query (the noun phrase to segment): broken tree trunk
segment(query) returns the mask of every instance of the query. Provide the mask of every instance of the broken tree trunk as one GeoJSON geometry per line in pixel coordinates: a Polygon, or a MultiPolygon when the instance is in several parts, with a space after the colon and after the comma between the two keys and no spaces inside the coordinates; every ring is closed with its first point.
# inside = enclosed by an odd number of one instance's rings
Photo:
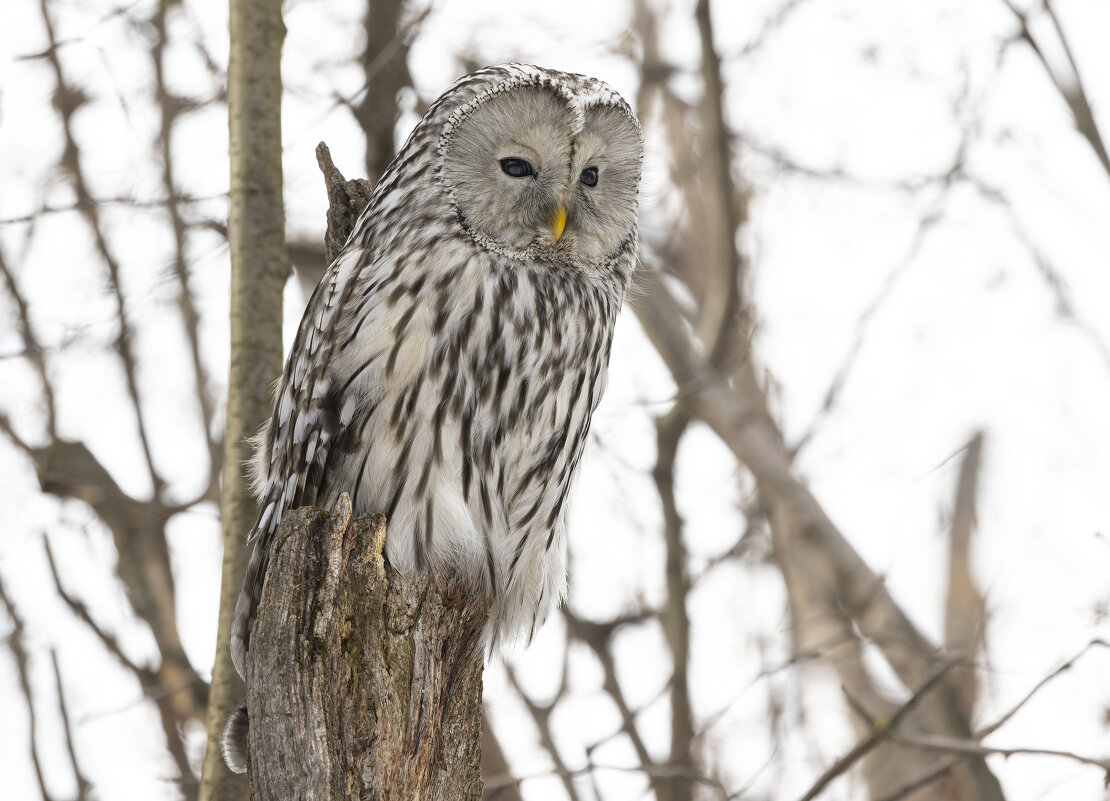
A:
{"type": "Polygon", "coordinates": [[[488,602],[469,593],[458,581],[439,575],[403,576],[383,561],[386,520],[378,514],[351,520],[350,500],[344,494],[332,512],[305,507],[287,514],[278,531],[248,651],[248,688],[250,769],[253,797],[259,801],[361,799],[443,801],[478,801],[482,792],[480,765],[482,718],[482,632],[488,616],[488,602]]]}

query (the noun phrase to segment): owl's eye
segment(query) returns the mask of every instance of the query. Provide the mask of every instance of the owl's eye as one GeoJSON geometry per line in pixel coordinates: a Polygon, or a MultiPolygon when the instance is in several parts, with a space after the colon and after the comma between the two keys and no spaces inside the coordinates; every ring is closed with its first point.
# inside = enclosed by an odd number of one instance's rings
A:
{"type": "Polygon", "coordinates": [[[598,181],[598,167],[589,167],[580,174],[580,182],[589,187],[593,187],[597,185],[598,181]]]}
{"type": "Polygon", "coordinates": [[[500,160],[500,165],[503,172],[508,175],[515,178],[526,177],[534,174],[534,170],[532,166],[529,162],[522,159],[514,158],[506,158],[500,160]]]}

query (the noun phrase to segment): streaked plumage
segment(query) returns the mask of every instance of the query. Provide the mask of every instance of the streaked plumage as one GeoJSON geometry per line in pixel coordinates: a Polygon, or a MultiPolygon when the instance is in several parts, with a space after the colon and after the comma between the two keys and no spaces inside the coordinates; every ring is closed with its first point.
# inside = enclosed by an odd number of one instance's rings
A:
{"type": "Polygon", "coordinates": [[[308,304],[282,377],[272,418],[260,437],[254,470],[261,501],[252,554],[233,622],[232,653],[238,671],[245,673],[245,655],[272,538],[285,511],[303,505],[331,506],[342,492],[350,492],[355,514],[378,510],[388,515],[387,559],[401,571],[453,570],[494,599],[489,635],[495,641],[532,634],[566,593],[565,505],[593,412],[604,390],[613,327],[637,259],[636,198],[642,155],[640,128],[627,104],[604,84],[591,78],[519,64],[484,69],[459,80],[434,103],[383,176],[341,255],[329,267],[308,304]],[[525,160],[535,173],[513,178],[522,168],[504,161],[525,160]],[[565,206],[565,232],[554,221],[565,206]]]}

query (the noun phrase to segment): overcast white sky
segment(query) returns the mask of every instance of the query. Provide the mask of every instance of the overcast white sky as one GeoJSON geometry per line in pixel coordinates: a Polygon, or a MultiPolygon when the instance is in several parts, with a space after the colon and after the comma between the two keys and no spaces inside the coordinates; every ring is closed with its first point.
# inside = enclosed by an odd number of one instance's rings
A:
{"type": "MultiPolygon", "coordinates": [[[[1001,0],[805,0],[756,52],[738,57],[781,1],[712,4],[728,87],[728,111],[752,197],[752,222],[739,238],[752,255],[758,358],[774,380],[777,410],[789,439],[804,433],[857,336],[863,342],[838,404],[800,458],[801,470],[825,508],[924,631],[941,636],[944,550],[940,513],[953,494],[957,451],[976,428],[988,432],[975,567],[991,611],[985,720],[1009,706],[1048,671],[1109,629],[1095,611],[1110,600],[1110,349],[1110,182],[1027,47],[998,51],[1015,26],[1001,0]],[[965,157],[969,174],[1010,201],[1006,208],[966,183],[907,191],[901,184],[947,171],[967,129],[976,131],[965,157]],[[1031,247],[1065,284],[1080,325],[1063,317],[1031,247]],[[778,169],[769,149],[814,172],[841,172],[842,180],[778,169]]],[[[572,606],[598,617],[663,595],[658,510],[647,472],[654,458],[651,416],[664,410],[675,389],[628,313],[620,323],[608,394],[599,410],[572,517],[572,606]]],[[[45,588],[39,531],[57,524],[59,505],[41,498],[23,457],[0,445],[0,508],[11,510],[0,545],[0,570],[32,628],[41,693],[51,698],[43,648],[65,635],[88,640],[61,653],[85,768],[104,799],[169,798],[169,766],[151,762],[152,715],[80,628],[57,623],[61,610],[45,588]]],[[[628,3],[576,0],[548,3],[440,0],[412,46],[409,63],[420,95],[429,100],[459,76],[459,54],[489,63],[517,59],[599,76],[632,100],[637,89],[634,65],[614,52],[627,29],[628,3]]],[[[360,2],[301,0],[286,4],[284,135],[288,229],[318,236],[326,202],[312,148],[323,139],[348,177],[361,172],[363,145],[353,119],[329,97],[357,91],[360,74],[344,62],[360,49],[360,2]]],[[[712,749],[735,786],[750,778],[768,757],[755,638],[783,641],[782,590],[772,571],[723,568],[693,596],[695,712],[704,717],[724,709],[712,749]]],[[[142,34],[109,15],[109,0],[56,2],[65,63],[96,100],[76,120],[96,194],[148,198],[159,195],[154,118],[143,94],[150,82],[142,34]]],[[[27,215],[45,200],[63,206],[72,199],[51,169],[61,147],[44,63],[19,59],[46,44],[35,1],[6,0],[0,32],[0,220],[27,215]]],[[[157,455],[183,499],[202,445],[187,408],[176,396],[181,337],[162,310],[171,294],[161,271],[170,250],[165,226],[144,213],[118,209],[108,213],[143,332],[144,385],[156,399],[157,455]]],[[[2,225],[0,233],[50,343],[77,333],[104,344],[114,332],[87,236],[73,214],[47,217],[24,256],[25,226],[2,225]]],[[[1110,753],[1103,711],[1110,702],[1110,658],[1096,651],[1032,702],[992,743],[1110,753]]],[[[132,441],[120,444],[117,428],[128,420],[118,376],[95,347],[81,345],[56,360],[64,434],[85,438],[130,492],[145,492],[132,441]]],[[[695,562],[729,547],[740,523],[736,464],[708,432],[699,428],[685,442],[678,466],[680,501],[695,562]]],[[[218,528],[212,511],[180,519],[173,534],[186,647],[198,667],[212,664],[219,554],[218,528]]],[[[1103,130],[1110,130],[1110,2],[1059,0],[1058,7],[1103,130]]],[[[990,761],[1013,801],[1104,798],[1101,773],[1066,762],[1032,758],[990,761]]],[[[175,145],[184,192],[217,197],[227,188],[226,118],[213,108],[183,120],[175,145]]],[[[174,18],[170,78],[183,93],[204,96],[213,85],[187,41],[195,29],[218,60],[227,59],[224,4],[187,0],[174,18]]],[[[104,541],[78,533],[87,517],[76,504],[65,507],[63,573],[101,606],[137,654],[149,647],[142,631],[128,633],[123,605],[86,565],[110,558],[104,541]]],[[[578,653],[571,666],[576,698],[555,721],[569,764],[582,764],[583,746],[618,728],[616,713],[602,701],[597,665],[578,653]]],[[[23,709],[10,656],[0,652],[0,773],[11,798],[34,798],[23,709]]],[[[214,235],[193,254],[209,361],[221,382],[226,371],[227,250],[214,235]]],[[[496,665],[487,673],[487,694],[510,753],[522,773],[548,768],[496,665]]],[[[619,654],[632,703],[650,703],[666,682],[657,631],[625,634],[619,654]]],[[[41,435],[41,422],[25,389],[31,374],[18,359],[0,358],[0,404],[29,440],[41,435]]],[[[808,698],[826,760],[850,743],[835,689],[814,676],[808,698]]],[[[670,2],[663,52],[681,70],[697,67],[698,45],[691,0],[670,2]]],[[[562,640],[556,622],[516,661],[529,689],[549,689],[562,640]]],[[[665,237],[667,189],[663,164],[648,163],[643,200],[652,236],[665,237]]],[[[819,767],[798,747],[774,798],[799,795],[819,767]]],[[[607,799],[639,799],[645,785],[635,776],[605,774],[607,799]]],[[[10,308],[0,310],[0,356],[18,349],[10,308]]],[[[598,763],[629,764],[631,749],[619,739],[594,754],[598,763]]],[[[648,744],[666,752],[665,703],[653,703],[643,715],[661,721],[648,744]]],[[[557,780],[526,783],[528,798],[558,797],[557,780]]],[[[60,753],[50,766],[59,795],[71,791],[60,753]]],[[[695,100],[700,83],[679,71],[674,86],[695,100]]],[[[57,721],[42,713],[40,743],[58,736],[57,721]]],[[[288,331],[299,317],[300,292],[290,286],[288,331]]],[[[829,797],[856,797],[847,781],[829,797]]]]}

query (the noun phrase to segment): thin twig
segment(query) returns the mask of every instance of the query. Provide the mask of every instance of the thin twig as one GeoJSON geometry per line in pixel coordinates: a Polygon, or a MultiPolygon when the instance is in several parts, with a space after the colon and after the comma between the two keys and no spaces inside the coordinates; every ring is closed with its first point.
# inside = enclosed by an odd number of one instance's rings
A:
{"type": "Polygon", "coordinates": [[[75,598],[66,591],[62,584],[49,538],[44,536],[43,541],[48,566],[58,595],[78,618],[87,625],[111,654],[126,668],[135,674],[141,685],[145,687],[156,680],[152,671],[132,661],[123,651],[117,638],[113,635],[103,630],[91,616],[87,607],[83,602],[75,598]]]}
{"type": "Polygon", "coordinates": [[[1110,775],[1110,757],[1095,757],[1064,750],[1022,747],[996,747],[984,745],[976,741],[937,735],[893,735],[891,740],[899,744],[938,752],[981,757],[995,755],[1008,757],[1016,755],[1036,755],[1063,758],[1098,767],[1110,775]]]}
{"type": "Polygon", "coordinates": [[[736,51],[725,56],[726,61],[739,60],[750,56],[762,48],[772,34],[783,26],[807,0],[786,0],[779,8],[765,18],[756,34],[736,51]]]}
{"type": "Polygon", "coordinates": [[[56,689],[68,756],[77,786],[77,801],[84,801],[88,798],[91,785],[80,769],[77,759],[73,739],[72,728],[68,712],[56,650],[52,648],[50,654],[54,672],[56,689]]]}
{"type": "Polygon", "coordinates": [[[951,185],[946,185],[934,200],[919,221],[912,237],[901,258],[891,267],[880,286],[857,319],[851,344],[824,394],[822,405],[803,433],[790,448],[791,457],[795,458],[814,438],[824,422],[833,411],[863,349],[872,321],[883,307],[909,269],[914,264],[926,241],[929,233],[941,222],[944,203],[951,185]]]}
{"type": "Polygon", "coordinates": [[[35,333],[30,317],[28,304],[18,287],[14,276],[5,259],[3,249],[0,247],[0,273],[3,277],[6,290],[16,306],[20,330],[24,345],[24,353],[32,365],[39,379],[46,412],[47,433],[52,440],[56,435],[56,409],[53,387],[47,374],[44,351],[35,333]]]}
{"type": "Polygon", "coordinates": [[[1072,657],[1060,665],[1037,682],[1021,699],[995,721],[978,729],[973,735],[973,740],[982,740],[999,729],[1023,708],[1044,687],[1063,673],[1071,669],[1079,659],[1096,647],[1110,647],[1110,643],[1100,639],[1094,639],[1072,657]]]}
{"type": "Polygon", "coordinates": [[[952,659],[941,664],[933,672],[893,714],[887,721],[878,722],[867,736],[834,762],[814,783],[806,793],[801,797],[800,801],[810,801],[820,795],[831,782],[849,769],[865,755],[886,739],[891,738],[894,731],[905,718],[960,660],[952,659]]]}
{"type": "Polygon", "coordinates": [[[1105,171],[1110,175],[1110,158],[1088,98],[1070,42],[1050,0],[1042,0],[1041,7],[1048,16],[1056,33],[1057,39],[1068,61],[1071,75],[1066,80],[1050,63],[1043,48],[1030,29],[1028,14],[1014,5],[1013,0],[1001,0],[1014,16],[1020,27],[1018,38],[1026,42],[1037,57],[1049,78],[1070,110],[1076,128],[1087,141],[1105,171]]]}
{"type": "Polygon", "coordinates": [[[139,209],[163,208],[169,205],[182,206],[220,200],[227,200],[228,194],[224,192],[205,196],[196,196],[180,195],[170,198],[143,199],[127,196],[120,196],[96,198],[89,197],[77,202],[62,206],[52,206],[44,205],[33,212],[12,217],[0,218],[0,226],[33,223],[45,215],[79,212],[83,214],[86,207],[91,206],[103,207],[113,205],[139,209]]]}
{"type": "Polygon", "coordinates": [[[1012,232],[1027,250],[1032,263],[1052,294],[1056,314],[1076,327],[1094,349],[1106,367],[1110,370],[1110,345],[1096,326],[1081,316],[1072,299],[1070,288],[1064,276],[1057,270],[1048,257],[1033,240],[1026,225],[1020,218],[1013,205],[1002,190],[976,178],[969,182],[983,198],[993,204],[1003,213],[1012,232]]]}
{"type": "Polygon", "coordinates": [[[156,34],[150,48],[150,55],[154,68],[156,96],[159,102],[160,115],[159,147],[161,152],[163,190],[170,201],[164,206],[172,226],[174,241],[173,272],[178,284],[178,304],[190,352],[195,388],[209,459],[209,486],[216,492],[222,461],[220,445],[213,433],[214,402],[212,398],[211,383],[201,355],[199,316],[189,284],[189,273],[186,255],[186,225],[177,201],[178,191],[175,183],[172,138],[174,125],[182,107],[180,99],[173,95],[167,87],[165,78],[166,24],[166,4],[159,3],[152,17],[151,24],[156,34]]]}
{"type": "Polygon", "coordinates": [[[610,695],[617,707],[621,717],[623,731],[627,734],[639,761],[645,771],[656,765],[651,757],[635,723],[635,717],[624,695],[616,674],[615,661],[610,647],[613,634],[623,622],[601,624],[589,622],[577,617],[568,609],[564,609],[563,614],[567,622],[569,634],[590,647],[601,662],[604,676],[603,687],[606,693],[610,695]]]}
{"type": "Polygon", "coordinates": [[[541,746],[547,751],[555,767],[563,781],[564,788],[571,801],[578,801],[579,797],[571,777],[567,772],[567,767],[558,749],[553,736],[550,723],[552,714],[556,706],[566,693],[568,686],[568,662],[570,646],[569,631],[565,648],[559,687],[551,701],[545,704],[539,704],[530,697],[520,684],[516,672],[510,664],[505,665],[506,674],[513,689],[527,708],[539,733],[541,746]]]}
{"type": "Polygon", "coordinates": [[[496,776],[485,779],[485,786],[489,791],[508,785],[518,785],[524,782],[539,779],[550,778],[558,775],[572,778],[585,775],[592,775],[599,771],[610,771],[636,774],[641,773],[653,778],[684,778],[715,790],[723,800],[728,801],[738,796],[730,794],[720,781],[691,770],[686,766],[680,765],[658,764],[632,766],[602,765],[591,763],[579,768],[567,768],[562,771],[552,770],[517,776],[496,776]]]}
{"type": "Polygon", "coordinates": [[[30,685],[28,659],[23,639],[24,625],[5,589],[4,583],[0,579],[0,601],[7,615],[12,622],[13,630],[7,638],[7,644],[15,659],[20,687],[26,700],[28,713],[29,746],[32,765],[41,794],[44,801],[55,801],[53,795],[48,791],[36,744],[37,718],[30,685]]]}
{"type": "Polygon", "coordinates": [[[93,235],[96,249],[107,269],[109,286],[115,302],[119,325],[116,349],[124,370],[128,393],[134,409],[141,446],[155,497],[160,497],[165,483],[154,464],[137,377],[137,362],[132,345],[132,329],[128,307],[121,284],[121,270],[119,262],[109,245],[100,221],[99,213],[81,167],[81,153],[73,128],[72,117],[84,101],[81,92],[69,83],[58,53],[58,42],[49,6],[51,0],[40,0],[40,11],[50,46],[46,52],[46,57],[53,69],[56,84],[55,107],[61,120],[65,144],[60,164],[70,177],[77,199],[77,203],[93,235]]]}

